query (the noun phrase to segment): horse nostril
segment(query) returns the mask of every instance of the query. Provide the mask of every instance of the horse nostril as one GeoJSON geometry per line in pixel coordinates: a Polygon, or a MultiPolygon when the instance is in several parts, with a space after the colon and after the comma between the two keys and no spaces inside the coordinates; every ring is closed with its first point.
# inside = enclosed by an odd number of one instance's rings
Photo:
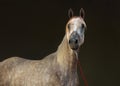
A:
{"type": "Polygon", "coordinates": [[[75,41],[75,44],[79,43],[78,42],[77,38],[75,41]]]}
{"type": "Polygon", "coordinates": [[[71,40],[69,40],[69,45],[71,42],[71,40]]]}
{"type": "Polygon", "coordinates": [[[78,42],[78,40],[76,39],[71,39],[70,41],[69,39],[69,44],[77,44],[78,42]]]}

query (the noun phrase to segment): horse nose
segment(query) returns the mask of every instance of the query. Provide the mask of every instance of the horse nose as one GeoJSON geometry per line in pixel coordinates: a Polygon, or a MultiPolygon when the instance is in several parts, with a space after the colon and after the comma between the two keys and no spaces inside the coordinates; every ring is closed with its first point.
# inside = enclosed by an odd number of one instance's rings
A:
{"type": "Polygon", "coordinates": [[[69,44],[78,44],[78,39],[73,38],[69,40],[69,44]]]}
{"type": "Polygon", "coordinates": [[[69,44],[71,48],[75,50],[79,48],[79,35],[75,33],[72,33],[69,40],[69,44]]]}

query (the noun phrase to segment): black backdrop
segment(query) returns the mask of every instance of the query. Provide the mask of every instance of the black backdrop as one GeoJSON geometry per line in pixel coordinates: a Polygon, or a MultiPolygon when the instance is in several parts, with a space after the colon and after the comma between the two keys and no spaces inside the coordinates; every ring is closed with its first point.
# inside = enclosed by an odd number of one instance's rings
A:
{"type": "MultiPolygon", "coordinates": [[[[65,33],[65,26],[69,18],[68,17],[67,13],[69,8],[71,8],[74,10],[74,14],[77,15],[79,14],[79,10],[82,6],[84,9],[86,14],[85,16],[85,20],[88,28],[87,28],[84,45],[81,47],[80,51],[79,58],[83,67],[83,69],[89,84],[89,86],[119,86],[120,76],[120,25],[120,2],[116,0],[58,0],[60,1],[54,0],[7,0],[0,0],[0,59],[1,61],[12,56],[20,56],[24,58],[33,59],[40,59],[45,56],[55,51],[62,40],[63,37],[65,33]]],[[[83,82],[81,80],[81,85],[83,86],[83,82]]]]}

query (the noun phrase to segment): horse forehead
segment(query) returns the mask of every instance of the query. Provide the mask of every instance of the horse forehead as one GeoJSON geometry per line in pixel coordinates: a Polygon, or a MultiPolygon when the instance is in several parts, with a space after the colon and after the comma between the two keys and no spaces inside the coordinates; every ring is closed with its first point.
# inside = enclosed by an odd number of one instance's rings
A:
{"type": "Polygon", "coordinates": [[[84,23],[83,19],[79,18],[72,18],[69,22],[69,23],[74,24],[79,24],[84,23]]]}

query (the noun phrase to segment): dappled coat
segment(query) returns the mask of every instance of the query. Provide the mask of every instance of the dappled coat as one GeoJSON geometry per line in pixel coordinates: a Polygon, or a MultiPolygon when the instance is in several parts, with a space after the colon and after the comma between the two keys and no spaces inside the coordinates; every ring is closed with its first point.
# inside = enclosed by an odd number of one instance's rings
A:
{"type": "Polygon", "coordinates": [[[6,60],[0,63],[0,86],[77,86],[78,82],[77,79],[78,81],[77,71],[76,67],[77,67],[75,62],[76,62],[75,54],[71,55],[71,54],[68,49],[68,45],[66,43],[66,36],[65,36],[62,42],[58,48],[58,50],[56,52],[49,55],[43,59],[41,60],[29,60],[18,57],[13,57],[6,60]]]}
{"type": "MultiPolygon", "coordinates": [[[[61,43],[58,47],[57,51],[45,57],[44,59],[40,60],[30,60],[18,57],[12,57],[0,62],[0,86],[79,86],[77,71],[77,67],[78,53],[79,47],[83,44],[84,40],[84,29],[86,26],[86,25],[83,18],[84,18],[84,12],[82,8],[80,11],[80,16],[76,17],[74,17],[72,16],[66,25],[66,33],[61,43]]],[[[71,13],[73,16],[73,13],[71,9],[69,12],[69,16],[71,13]]]]}

